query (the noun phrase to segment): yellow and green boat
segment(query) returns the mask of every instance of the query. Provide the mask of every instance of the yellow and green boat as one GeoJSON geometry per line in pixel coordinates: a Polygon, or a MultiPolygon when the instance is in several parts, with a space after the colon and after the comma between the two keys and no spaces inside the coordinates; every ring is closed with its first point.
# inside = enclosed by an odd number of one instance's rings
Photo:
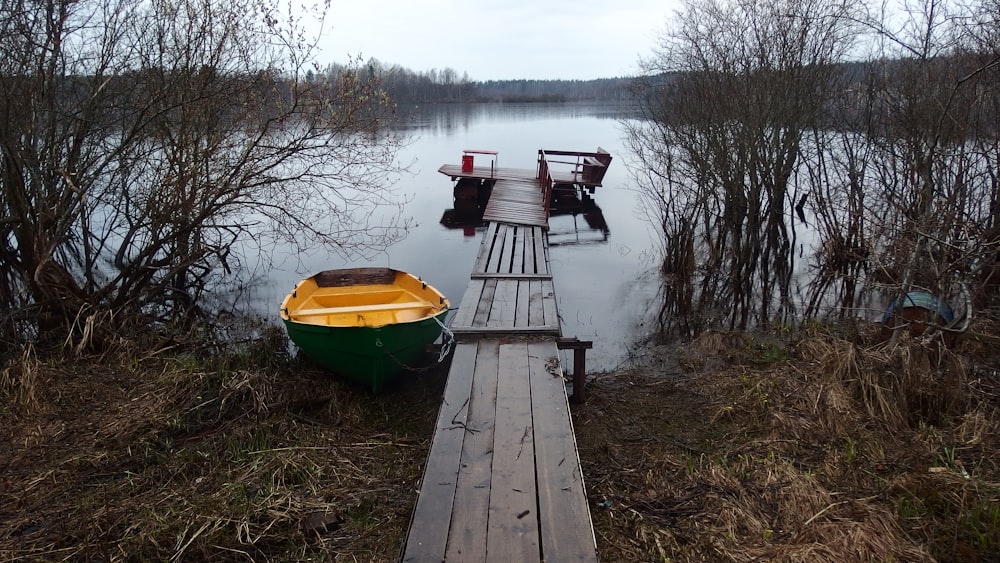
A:
{"type": "Polygon", "coordinates": [[[408,369],[417,368],[429,345],[441,334],[450,304],[447,298],[436,289],[411,274],[387,268],[357,268],[323,271],[300,282],[281,304],[280,314],[291,339],[305,355],[331,371],[365,385],[377,392],[408,369]]]}

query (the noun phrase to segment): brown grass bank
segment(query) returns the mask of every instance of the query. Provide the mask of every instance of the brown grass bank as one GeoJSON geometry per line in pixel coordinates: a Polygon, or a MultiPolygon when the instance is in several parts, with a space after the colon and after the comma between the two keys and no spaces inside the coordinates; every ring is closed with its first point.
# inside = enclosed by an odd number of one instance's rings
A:
{"type": "Polygon", "coordinates": [[[995,339],[987,336],[969,337],[953,352],[910,340],[892,351],[877,343],[873,334],[854,333],[848,336],[817,328],[794,336],[771,337],[710,333],[683,347],[653,349],[636,369],[598,377],[587,405],[575,411],[576,428],[602,559],[615,561],[1000,561],[1000,427],[1000,379],[995,339]]]}
{"type": "Polygon", "coordinates": [[[0,505],[0,560],[209,561],[382,561],[394,558],[410,515],[444,381],[441,371],[428,372],[392,393],[374,396],[298,362],[272,361],[272,346],[230,357],[169,356],[169,352],[141,357],[133,352],[84,360],[44,360],[29,352],[9,363],[0,376],[4,396],[0,417],[0,505]]]}
{"type": "MultiPolygon", "coordinates": [[[[595,376],[587,402],[573,411],[601,557],[607,561],[932,561],[988,561],[1000,554],[1000,470],[998,466],[1000,387],[996,341],[986,336],[965,338],[953,352],[913,343],[888,352],[862,333],[839,334],[817,328],[797,335],[759,336],[710,333],[685,346],[651,347],[632,369],[595,376]]],[[[444,370],[427,372],[385,394],[371,395],[301,363],[275,356],[273,342],[228,355],[175,354],[176,348],[140,353],[126,345],[101,356],[49,359],[31,350],[6,360],[0,378],[0,560],[73,560],[394,561],[411,512],[444,382],[444,370]]]]}

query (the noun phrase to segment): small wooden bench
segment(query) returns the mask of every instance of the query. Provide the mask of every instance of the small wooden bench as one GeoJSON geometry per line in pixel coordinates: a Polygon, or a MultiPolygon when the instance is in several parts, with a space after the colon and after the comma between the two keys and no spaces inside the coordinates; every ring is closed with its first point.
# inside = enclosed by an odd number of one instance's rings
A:
{"type": "Polygon", "coordinates": [[[585,157],[582,169],[582,181],[589,184],[600,184],[603,180],[607,168],[607,164],[596,157],[585,157]]]}
{"type": "Polygon", "coordinates": [[[397,310],[414,309],[432,307],[431,303],[424,301],[417,301],[413,302],[406,302],[334,307],[302,309],[298,311],[292,311],[290,314],[295,317],[308,316],[316,316],[334,314],[344,314],[373,312],[397,310]]]}

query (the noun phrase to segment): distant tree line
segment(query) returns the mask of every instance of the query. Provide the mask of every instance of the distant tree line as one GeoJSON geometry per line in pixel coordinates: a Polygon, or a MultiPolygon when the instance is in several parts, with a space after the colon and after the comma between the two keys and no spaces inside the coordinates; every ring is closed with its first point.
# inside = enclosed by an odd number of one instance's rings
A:
{"type": "MultiPolygon", "coordinates": [[[[630,78],[606,78],[590,80],[502,80],[474,81],[470,79],[467,72],[460,72],[448,67],[441,70],[415,71],[396,65],[386,65],[376,59],[370,59],[362,68],[371,78],[379,80],[384,90],[394,102],[399,104],[430,103],[497,102],[545,102],[596,101],[619,102],[631,99],[630,78]]],[[[345,68],[334,63],[320,73],[310,73],[309,78],[317,81],[335,79],[345,68]]]]}

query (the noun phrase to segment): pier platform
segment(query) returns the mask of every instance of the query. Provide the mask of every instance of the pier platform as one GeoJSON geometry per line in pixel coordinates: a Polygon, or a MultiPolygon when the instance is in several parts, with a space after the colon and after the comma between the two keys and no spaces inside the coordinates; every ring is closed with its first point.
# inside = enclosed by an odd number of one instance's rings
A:
{"type": "MultiPolygon", "coordinates": [[[[559,348],[574,348],[579,369],[584,370],[582,356],[591,343],[562,338],[547,238],[547,219],[554,180],[542,150],[537,171],[448,165],[439,170],[454,180],[476,180],[492,191],[483,218],[488,222],[468,285],[451,326],[457,340],[442,403],[407,537],[401,550],[401,561],[597,562],[596,542],[572,422],[564,372],[559,359],[559,348]]],[[[562,178],[583,179],[585,156],[578,157],[579,169],[562,178]]],[[[577,371],[573,394],[583,398],[583,374],[577,371]]],[[[600,155],[610,164],[610,154],[555,151],[560,155],[600,155]]]]}

